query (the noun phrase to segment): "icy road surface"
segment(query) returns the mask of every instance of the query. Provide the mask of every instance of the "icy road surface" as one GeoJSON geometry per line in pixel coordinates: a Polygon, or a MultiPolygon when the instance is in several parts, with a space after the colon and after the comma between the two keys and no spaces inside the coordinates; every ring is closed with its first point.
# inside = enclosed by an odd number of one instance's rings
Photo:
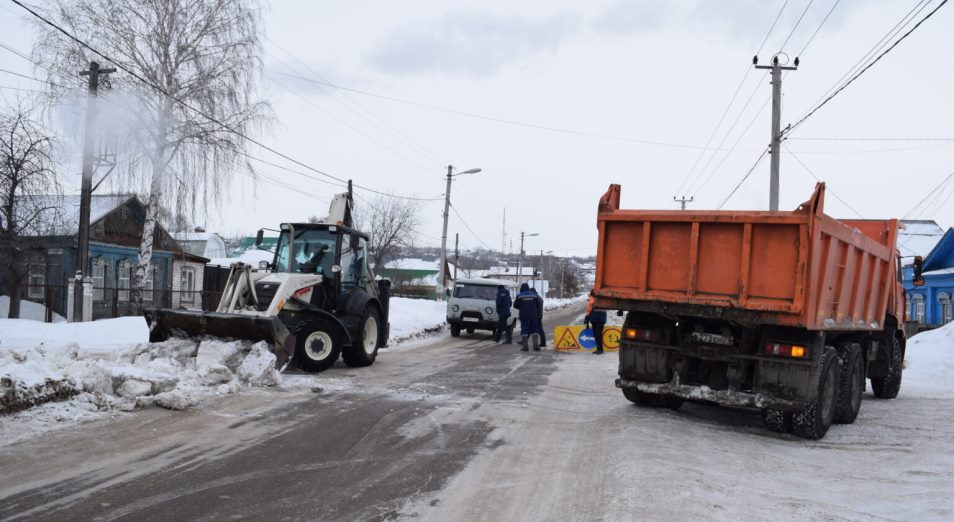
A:
{"type": "MultiPolygon", "coordinates": [[[[0,520],[202,520],[240,518],[259,520],[878,520],[954,520],[954,326],[911,342],[900,398],[892,401],[876,400],[867,392],[856,424],[833,426],[825,440],[815,442],[767,432],[754,412],[687,404],[679,412],[639,408],[627,402],[614,387],[615,355],[528,353],[490,342],[487,334],[436,337],[382,353],[376,365],[358,370],[338,366],[316,377],[286,374],[282,389],[253,389],[206,402],[194,411],[176,412],[152,408],[130,415],[50,433],[0,448],[0,520]],[[322,387],[314,391],[300,384],[312,382],[322,387]]],[[[581,316],[579,309],[551,313],[551,325],[581,316]]]]}

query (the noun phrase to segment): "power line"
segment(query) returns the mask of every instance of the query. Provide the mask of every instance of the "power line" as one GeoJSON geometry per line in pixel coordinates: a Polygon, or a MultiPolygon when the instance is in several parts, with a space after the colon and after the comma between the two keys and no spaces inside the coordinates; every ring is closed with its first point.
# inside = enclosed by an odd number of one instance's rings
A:
{"type": "MultiPolygon", "coordinates": [[[[381,129],[393,137],[408,144],[413,148],[435,160],[442,165],[449,163],[432,151],[417,142],[405,133],[389,123],[365,106],[360,103],[352,97],[345,91],[341,91],[343,97],[355,106],[360,108],[369,115],[389,129],[394,132],[388,132],[387,129],[381,129]]],[[[318,79],[327,82],[327,79],[290,52],[283,48],[275,41],[266,37],[273,45],[311,73],[318,79]]],[[[346,104],[333,95],[331,97],[356,114],[373,124],[375,123],[347,104],[346,104]]],[[[281,63],[292,72],[299,72],[286,64],[272,54],[281,63]]],[[[327,92],[319,86],[319,89],[323,92],[327,92]]]]}
{"type": "MultiPolygon", "coordinates": [[[[752,67],[746,66],[744,74],[725,108],[716,125],[706,142],[704,147],[696,157],[695,161],[682,181],[676,191],[677,194],[683,190],[685,184],[692,176],[701,159],[705,154],[709,145],[718,132],[726,116],[730,110],[749,75],[752,71],[752,67]]],[[[778,12],[756,53],[757,56],[760,53],[775,27],[789,1],[785,0],[778,12]]],[[[741,111],[743,113],[747,107],[748,101],[741,111]]],[[[713,151],[713,155],[717,154],[713,151]]],[[[731,129],[727,132],[731,132],[731,129]]]]}
{"type": "Polygon", "coordinates": [[[749,170],[723,201],[717,208],[717,210],[721,210],[722,208],[731,198],[748,178],[761,162],[767,154],[769,150],[769,147],[766,147],[756,161],[749,170]]]}
{"type": "Polygon", "coordinates": [[[456,209],[455,205],[449,204],[450,207],[466,229],[470,232],[473,237],[485,247],[489,250],[493,250],[493,248],[491,247],[478,236],[471,228],[456,209]]]}
{"type": "Polygon", "coordinates": [[[919,138],[915,137],[907,138],[896,138],[862,137],[853,138],[849,137],[793,137],[788,140],[797,141],[823,141],[856,142],[949,142],[954,141],[954,138],[919,138]]]}
{"type": "Polygon", "coordinates": [[[929,193],[905,214],[901,219],[906,219],[919,207],[934,194],[939,189],[946,183],[951,180],[954,176],[954,171],[947,176],[936,186],[931,189],[929,193]]]}
{"type": "Polygon", "coordinates": [[[889,47],[868,64],[814,108],[789,128],[788,133],[793,131],[852,83],[878,62],[883,57],[890,52],[899,44],[911,34],[942,7],[946,4],[948,0],[942,0],[942,2],[916,24],[889,47]]]}
{"type": "MultiPolygon", "coordinates": [[[[216,118],[195,107],[178,97],[171,94],[161,87],[154,84],[118,61],[113,59],[67,31],[17,0],[11,1],[78,44],[111,63],[145,85],[222,128],[227,131],[232,133],[253,144],[299,166],[325,177],[344,183],[347,181],[322,171],[293,158],[237,130],[230,127],[216,118]]],[[[367,191],[401,199],[418,200],[423,199],[389,194],[356,184],[352,185],[367,191]]]]}
{"type": "MultiPolygon", "coordinates": [[[[820,178],[785,145],[781,145],[799,165],[818,182],[823,182],[820,178]]],[[[864,219],[864,216],[835,193],[835,191],[831,189],[830,185],[826,184],[826,191],[829,193],[846,207],[853,212],[860,218],[864,219]]]]}
{"type": "Polygon", "coordinates": [[[672,148],[699,150],[707,148],[703,146],[646,140],[574,130],[512,120],[441,107],[355,89],[328,82],[319,81],[301,76],[272,70],[274,73],[308,82],[331,87],[362,95],[437,111],[509,125],[546,131],[609,140],[672,148]]]}
{"type": "Polygon", "coordinates": [[[841,0],[836,0],[826,15],[817,27],[800,52],[795,56],[801,56],[812,42],[821,29],[825,24],[834,10],[839,4],[841,0]]]}
{"type": "MultiPolygon", "coordinates": [[[[733,143],[732,148],[735,148],[747,134],[751,128],[758,119],[772,97],[767,97],[747,126],[745,128],[739,135],[735,142],[733,143]]],[[[693,197],[702,191],[713,178],[716,173],[718,173],[722,166],[728,158],[730,154],[725,154],[720,161],[699,186],[692,193],[693,197]]]]}
{"type": "Polygon", "coordinates": [[[809,1],[786,38],[779,48],[779,52],[782,52],[789,41],[793,35],[811,6],[814,0],[809,0],[809,1]]]}

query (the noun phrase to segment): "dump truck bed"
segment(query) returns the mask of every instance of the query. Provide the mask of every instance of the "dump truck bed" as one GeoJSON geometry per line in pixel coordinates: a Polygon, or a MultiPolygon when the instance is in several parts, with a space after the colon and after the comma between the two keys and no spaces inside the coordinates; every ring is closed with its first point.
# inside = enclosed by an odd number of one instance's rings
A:
{"type": "Polygon", "coordinates": [[[724,318],[751,324],[772,324],[818,330],[864,331],[881,330],[887,314],[895,315],[901,307],[894,282],[898,220],[838,220],[823,214],[824,184],[819,183],[811,199],[792,212],[742,211],[660,211],[619,209],[620,187],[613,184],[601,200],[598,216],[599,239],[594,293],[598,308],[634,310],[724,318]]]}

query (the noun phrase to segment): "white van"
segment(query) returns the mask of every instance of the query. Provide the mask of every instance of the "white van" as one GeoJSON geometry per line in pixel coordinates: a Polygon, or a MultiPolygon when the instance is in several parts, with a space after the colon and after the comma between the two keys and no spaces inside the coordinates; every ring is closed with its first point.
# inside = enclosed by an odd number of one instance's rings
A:
{"type": "MultiPolygon", "coordinates": [[[[453,289],[447,289],[448,299],[446,313],[446,318],[453,337],[458,337],[462,329],[471,334],[476,330],[485,330],[493,332],[496,327],[498,319],[496,311],[496,297],[498,286],[503,286],[510,291],[512,300],[516,295],[516,288],[513,281],[490,279],[466,279],[455,282],[453,289]]],[[[508,320],[508,328],[512,329],[516,320],[516,310],[511,309],[511,314],[508,320]]]]}

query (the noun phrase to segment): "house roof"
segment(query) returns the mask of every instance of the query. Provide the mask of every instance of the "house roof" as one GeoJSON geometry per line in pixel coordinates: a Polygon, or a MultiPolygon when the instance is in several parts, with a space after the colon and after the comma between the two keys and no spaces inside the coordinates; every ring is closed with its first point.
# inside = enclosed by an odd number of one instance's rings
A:
{"type": "Polygon", "coordinates": [[[431,271],[438,272],[439,270],[440,260],[432,260],[430,261],[418,258],[401,258],[389,262],[384,265],[384,268],[388,270],[408,270],[431,271]]]}
{"type": "MultiPolygon", "coordinates": [[[[517,267],[499,266],[501,267],[492,267],[485,272],[488,277],[501,276],[513,277],[513,276],[517,275],[517,267]]],[[[520,272],[520,276],[534,276],[534,267],[530,266],[522,266],[520,272]]]]}
{"type": "Polygon", "coordinates": [[[263,239],[260,247],[256,247],[256,236],[248,236],[239,240],[239,243],[235,250],[229,255],[233,257],[237,257],[248,251],[260,250],[264,249],[273,252],[277,246],[279,237],[263,237],[263,239]]]}
{"type": "MultiPolygon", "coordinates": [[[[70,236],[78,233],[80,217],[80,195],[46,195],[38,197],[38,203],[45,208],[45,218],[41,220],[43,224],[27,232],[31,236],[70,236]]],[[[90,225],[94,224],[131,199],[138,199],[133,195],[92,195],[90,202],[90,225]]]]}
{"type": "MultiPolygon", "coordinates": [[[[898,246],[902,256],[920,256],[927,257],[945,234],[945,230],[932,220],[901,220],[906,229],[899,231],[898,246]]],[[[911,262],[905,262],[906,266],[911,262]]]]}
{"type": "Polygon", "coordinates": [[[219,258],[213,258],[209,260],[208,264],[223,267],[230,267],[233,263],[240,262],[253,266],[257,266],[260,261],[272,262],[274,258],[274,253],[264,250],[250,249],[235,257],[219,258]]]}
{"type": "Polygon", "coordinates": [[[924,259],[923,270],[928,271],[946,268],[954,267],[954,228],[949,228],[926,257],[924,259]]]}

